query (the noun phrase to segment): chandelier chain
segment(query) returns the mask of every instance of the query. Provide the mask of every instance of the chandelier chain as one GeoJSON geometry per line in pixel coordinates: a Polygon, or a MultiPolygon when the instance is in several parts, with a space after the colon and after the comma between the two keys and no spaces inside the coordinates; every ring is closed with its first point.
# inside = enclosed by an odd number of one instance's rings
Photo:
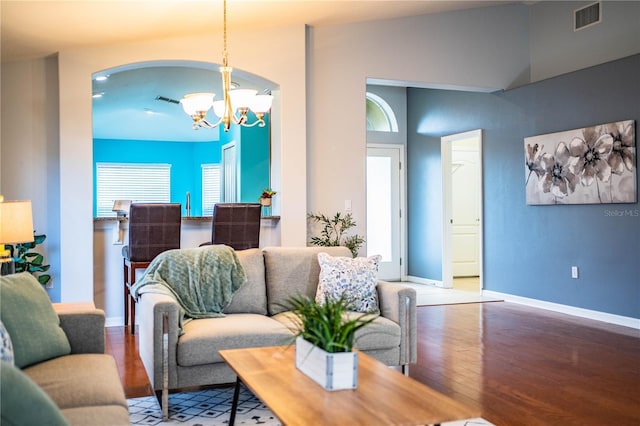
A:
{"type": "Polygon", "coordinates": [[[228,62],[227,39],[227,0],[223,0],[223,64],[225,67],[228,66],[228,62]]]}

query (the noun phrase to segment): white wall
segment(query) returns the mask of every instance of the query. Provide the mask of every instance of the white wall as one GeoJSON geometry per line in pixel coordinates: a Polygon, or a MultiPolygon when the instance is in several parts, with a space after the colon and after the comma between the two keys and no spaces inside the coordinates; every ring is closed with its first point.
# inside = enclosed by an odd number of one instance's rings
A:
{"type": "Polygon", "coordinates": [[[573,11],[594,2],[590,1],[536,2],[531,9],[531,80],[536,81],[585,68],[635,54],[640,52],[640,1],[602,1],[602,23],[573,32],[573,11]]]}
{"type": "Polygon", "coordinates": [[[58,180],[59,173],[58,114],[58,89],[57,58],[50,57],[32,61],[2,64],[1,91],[0,182],[0,193],[4,195],[6,200],[27,199],[32,201],[34,229],[39,234],[47,235],[46,243],[35,250],[44,255],[46,263],[51,265],[53,271],[51,284],[57,287],[49,291],[52,297],[58,297],[60,282],[55,271],[59,271],[60,256],[59,245],[59,210],[60,202],[58,180]]]}

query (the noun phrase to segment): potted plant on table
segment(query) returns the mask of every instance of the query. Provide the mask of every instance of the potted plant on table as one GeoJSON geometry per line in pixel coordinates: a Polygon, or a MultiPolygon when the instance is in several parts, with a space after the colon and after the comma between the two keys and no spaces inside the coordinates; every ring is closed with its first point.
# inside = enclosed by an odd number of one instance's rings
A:
{"type": "Polygon", "coordinates": [[[289,308],[293,315],[295,339],[295,355],[296,367],[327,390],[352,389],[357,387],[357,352],[353,351],[354,340],[356,331],[373,321],[377,315],[365,314],[349,314],[348,309],[351,304],[344,295],[337,299],[327,296],[322,304],[306,296],[297,296],[289,299],[289,308]]]}

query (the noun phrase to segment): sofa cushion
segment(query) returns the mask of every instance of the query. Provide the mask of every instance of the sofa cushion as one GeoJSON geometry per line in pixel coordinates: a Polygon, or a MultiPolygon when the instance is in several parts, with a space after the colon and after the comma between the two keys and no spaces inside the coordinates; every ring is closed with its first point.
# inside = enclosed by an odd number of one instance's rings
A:
{"type": "Polygon", "coordinates": [[[222,311],[226,314],[235,313],[251,313],[267,315],[267,296],[265,282],[265,275],[264,258],[260,249],[256,248],[255,249],[237,250],[236,254],[245,272],[247,280],[234,294],[231,303],[222,311]]]}
{"type": "Polygon", "coordinates": [[[29,273],[25,272],[0,277],[0,318],[10,334],[14,351],[15,365],[21,368],[38,362],[70,353],[70,345],[65,333],[59,324],[59,319],[46,292],[36,278],[29,273]]]}
{"type": "Polygon", "coordinates": [[[346,308],[352,311],[364,313],[379,313],[379,305],[376,287],[377,280],[378,266],[381,259],[380,255],[371,256],[367,258],[361,257],[335,257],[325,253],[318,253],[318,260],[321,268],[315,301],[322,304],[326,299],[337,300],[344,296],[348,304],[346,308]]]}
{"type": "Polygon", "coordinates": [[[184,325],[184,334],[178,339],[177,361],[180,366],[192,366],[220,362],[224,362],[217,351],[224,349],[286,345],[293,342],[293,334],[285,325],[265,315],[249,314],[229,314],[222,318],[210,318],[191,321],[184,325]]]}
{"type": "Polygon", "coordinates": [[[0,323],[0,360],[7,362],[13,365],[14,363],[14,357],[13,348],[10,336],[1,320],[0,323]]]}
{"type": "Polygon", "coordinates": [[[317,258],[317,253],[324,252],[334,256],[352,256],[348,248],[341,246],[339,247],[268,247],[263,250],[265,262],[268,309],[270,316],[289,310],[288,303],[289,298],[299,295],[314,298],[318,284],[320,268],[317,258]]]}
{"type": "Polygon", "coordinates": [[[32,425],[67,425],[67,422],[59,409],[51,398],[32,380],[20,370],[13,365],[4,361],[0,361],[0,422],[3,426],[32,425]]]}
{"type": "Polygon", "coordinates": [[[25,373],[44,390],[61,409],[110,405],[119,405],[127,408],[126,400],[115,361],[111,355],[101,354],[75,354],[49,360],[24,369],[25,373]]]}
{"type": "MultiPolygon", "coordinates": [[[[368,324],[364,327],[356,331],[354,348],[364,351],[371,351],[398,348],[401,342],[401,330],[399,325],[393,321],[381,316],[377,316],[374,321],[368,324]]],[[[297,322],[295,314],[289,311],[280,313],[272,317],[289,329],[295,331],[297,322]]],[[[363,315],[370,316],[367,314],[352,312],[347,312],[344,319],[353,319],[363,315]]]]}

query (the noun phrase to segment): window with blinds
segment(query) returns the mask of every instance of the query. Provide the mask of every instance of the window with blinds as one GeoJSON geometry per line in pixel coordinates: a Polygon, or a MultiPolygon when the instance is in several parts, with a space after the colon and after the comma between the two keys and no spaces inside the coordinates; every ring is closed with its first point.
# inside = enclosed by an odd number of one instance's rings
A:
{"type": "Polygon", "coordinates": [[[221,168],[220,164],[202,164],[202,216],[212,216],[214,204],[220,202],[221,194],[221,168]]]}
{"type": "Polygon", "coordinates": [[[170,180],[171,164],[165,164],[100,163],[96,163],[96,199],[97,207],[96,211],[97,217],[106,217],[117,216],[112,210],[114,200],[130,200],[134,202],[170,202],[170,180]]]}

